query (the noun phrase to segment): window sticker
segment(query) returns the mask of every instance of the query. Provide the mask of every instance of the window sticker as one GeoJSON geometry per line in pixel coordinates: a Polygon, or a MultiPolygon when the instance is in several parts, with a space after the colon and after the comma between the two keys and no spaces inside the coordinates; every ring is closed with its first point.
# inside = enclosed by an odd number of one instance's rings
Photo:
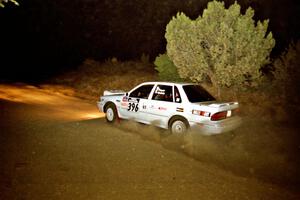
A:
{"type": "Polygon", "coordinates": [[[160,89],[159,86],[158,86],[155,91],[155,94],[158,94],[165,95],[165,90],[164,89],[160,89]]]}

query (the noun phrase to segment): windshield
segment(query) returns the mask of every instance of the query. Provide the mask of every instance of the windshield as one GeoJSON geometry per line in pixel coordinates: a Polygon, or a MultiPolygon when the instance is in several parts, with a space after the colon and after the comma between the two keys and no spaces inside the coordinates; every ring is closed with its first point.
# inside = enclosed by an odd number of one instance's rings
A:
{"type": "Polygon", "coordinates": [[[214,101],[216,99],[211,95],[203,88],[199,85],[184,85],[183,88],[187,96],[189,101],[193,103],[196,102],[214,101]]]}

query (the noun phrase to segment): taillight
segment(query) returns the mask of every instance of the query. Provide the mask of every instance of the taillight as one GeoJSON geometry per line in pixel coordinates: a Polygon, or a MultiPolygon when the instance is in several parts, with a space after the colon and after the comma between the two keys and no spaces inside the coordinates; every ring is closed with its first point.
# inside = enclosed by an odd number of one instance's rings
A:
{"type": "Polygon", "coordinates": [[[212,121],[216,121],[224,119],[227,117],[227,111],[222,111],[224,112],[219,112],[212,115],[211,118],[212,121]]]}
{"type": "Polygon", "coordinates": [[[208,117],[210,116],[210,112],[197,110],[192,110],[192,114],[203,116],[208,117]]]}

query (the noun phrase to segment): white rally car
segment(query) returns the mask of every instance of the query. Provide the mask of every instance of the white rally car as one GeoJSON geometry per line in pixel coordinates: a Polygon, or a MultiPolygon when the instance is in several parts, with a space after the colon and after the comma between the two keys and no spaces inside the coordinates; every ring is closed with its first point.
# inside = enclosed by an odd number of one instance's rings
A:
{"type": "Polygon", "coordinates": [[[104,91],[104,95],[100,97],[100,101],[97,103],[99,110],[105,113],[107,122],[115,122],[116,119],[131,119],[146,124],[152,124],[162,128],[169,129],[171,133],[180,134],[185,133],[189,128],[198,130],[207,135],[217,134],[233,130],[239,126],[241,122],[241,118],[237,115],[238,107],[238,102],[217,102],[214,97],[209,94],[206,90],[199,85],[188,83],[156,82],[146,82],[137,86],[127,93],[122,91],[115,90],[109,91],[104,91]]]}

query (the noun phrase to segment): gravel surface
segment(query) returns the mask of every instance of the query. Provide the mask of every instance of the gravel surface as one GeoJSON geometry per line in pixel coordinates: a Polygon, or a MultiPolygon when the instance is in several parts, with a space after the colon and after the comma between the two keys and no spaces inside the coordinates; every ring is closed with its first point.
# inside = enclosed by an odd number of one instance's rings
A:
{"type": "Polygon", "coordinates": [[[177,150],[185,147],[179,145],[178,149],[173,147],[178,145],[178,141],[166,136],[160,136],[165,133],[151,127],[126,122],[122,124],[110,125],[106,123],[102,113],[98,113],[96,106],[75,98],[29,86],[7,86],[0,86],[0,144],[0,199],[116,199],[219,199],[300,199],[300,193],[282,188],[275,184],[270,183],[251,177],[243,177],[226,170],[220,166],[197,160],[177,150]]]}

